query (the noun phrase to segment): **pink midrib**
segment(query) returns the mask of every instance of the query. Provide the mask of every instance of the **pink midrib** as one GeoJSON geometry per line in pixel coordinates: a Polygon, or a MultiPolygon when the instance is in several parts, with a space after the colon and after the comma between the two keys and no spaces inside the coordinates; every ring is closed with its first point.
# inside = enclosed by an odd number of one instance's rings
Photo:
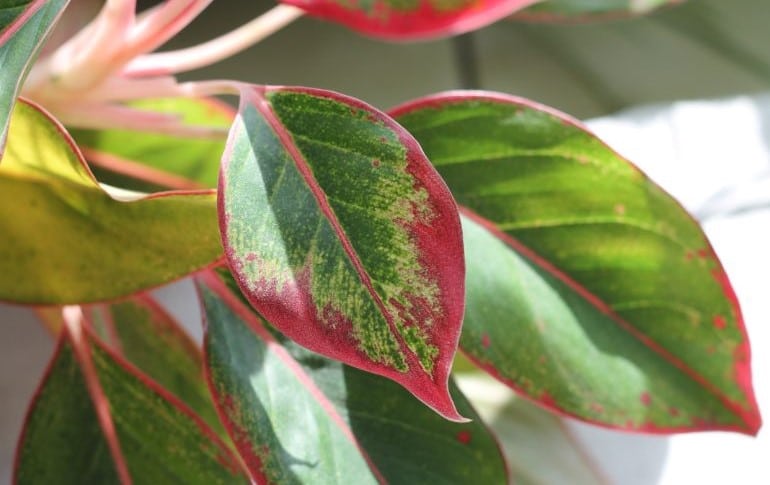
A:
{"type": "Polygon", "coordinates": [[[749,412],[726,396],[720,389],[648,336],[621,317],[604,301],[558,268],[513,237],[497,228],[491,221],[487,220],[465,207],[459,207],[461,213],[478,224],[511,247],[518,253],[559,280],[597,309],[609,317],[624,330],[685,374],[707,391],[713,395],[728,409],[749,426],[754,420],[749,412]]]}
{"type": "Polygon", "coordinates": [[[419,373],[424,371],[416,355],[412,352],[395,324],[393,317],[376,291],[369,275],[336,216],[333,212],[323,191],[315,179],[307,162],[296,146],[291,136],[284,128],[282,124],[273,111],[268,100],[266,99],[264,90],[255,91],[256,99],[254,105],[264,117],[283,146],[295,162],[295,166],[311,191],[323,215],[331,225],[347,256],[354,267],[362,283],[370,294],[387,323],[392,334],[396,339],[406,355],[410,368],[418,369],[419,373]]]}

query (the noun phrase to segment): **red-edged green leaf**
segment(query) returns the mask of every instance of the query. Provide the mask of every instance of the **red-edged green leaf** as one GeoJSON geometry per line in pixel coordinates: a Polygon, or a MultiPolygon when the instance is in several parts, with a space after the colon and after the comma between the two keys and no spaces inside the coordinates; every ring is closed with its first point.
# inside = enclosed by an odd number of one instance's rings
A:
{"type": "Polygon", "coordinates": [[[6,139],[8,125],[15,100],[28,70],[40,47],[61,13],[69,2],[65,0],[0,0],[0,157],[2,154],[6,139]]]}
{"type": "Polygon", "coordinates": [[[748,342],[737,301],[723,269],[698,224],[671,198],[639,171],[569,117],[524,100],[490,93],[447,93],[396,108],[395,117],[415,135],[466,211],[464,230],[468,271],[468,301],[461,348],[504,382],[551,408],[586,420],[612,426],[654,432],[718,429],[755,433],[761,423],[751,385],[748,342]]]}
{"type": "Polygon", "coordinates": [[[452,392],[461,414],[473,418],[473,422],[458,424],[443,419],[414,399],[407,391],[390,381],[325,358],[268,331],[262,319],[232,292],[219,278],[209,274],[198,282],[207,321],[205,343],[206,360],[212,389],[233,438],[245,461],[256,475],[262,476],[268,483],[375,483],[379,480],[390,483],[453,483],[458,484],[507,483],[506,468],[496,442],[459,391],[452,385],[452,392]]]}
{"type": "Polygon", "coordinates": [[[460,330],[464,296],[464,268],[458,212],[451,195],[412,137],[384,114],[356,100],[332,92],[302,88],[251,88],[243,91],[239,115],[232,128],[220,175],[219,208],[225,254],[240,286],[252,305],[285,335],[312,350],[354,366],[396,380],[433,409],[450,419],[460,420],[447,391],[447,381],[460,330]]]}
{"type": "MultiPolygon", "coordinates": [[[[164,188],[216,188],[220,159],[225,147],[224,133],[221,139],[195,136],[179,136],[168,134],[143,133],[139,137],[135,131],[110,129],[106,130],[74,130],[72,134],[84,154],[96,176],[102,182],[127,189],[149,192],[164,188]]],[[[178,115],[185,126],[199,128],[203,127],[228,129],[234,117],[234,109],[213,99],[197,98],[171,98],[141,100],[131,103],[132,108],[157,113],[178,115]]]]}
{"type": "Polygon", "coordinates": [[[515,14],[514,18],[529,21],[558,22],[580,21],[607,20],[627,17],[629,16],[646,14],[660,7],[682,3],[685,0],[548,0],[544,0],[515,14]]]}
{"type": "Polygon", "coordinates": [[[280,0],[286,4],[293,5],[306,11],[311,15],[343,24],[367,35],[392,40],[414,40],[450,36],[481,28],[539,1],[539,0],[381,0],[358,2],[339,0],[280,0]]]}
{"type": "Polygon", "coordinates": [[[103,342],[189,406],[214,429],[220,433],[224,431],[214,408],[208,388],[203,377],[203,365],[201,351],[179,324],[149,295],[140,295],[127,300],[107,305],[95,305],[85,310],[94,331],[103,342]]]}
{"type": "Polygon", "coordinates": [[[61,333],[56,352],[29,410],[17,452],[15,484],[56,483],[127,483],[129,479],[136,483],[249,483],[236,459],[205,424],[171,396],[102,346],[88,334],[76,338],[67,330],[61,333]]]}
{"type": "Polygon", "coordinates": [[[171,281],[211,264],[221,257],[221,245],[217,229],[216,196],[213,191],[162,193],[146,197],[132,197],[130,202],[114,199],[95,181],[69,136],[55,121],[37,107],[27,102],[19,102],[14,110],[7,149],[0,164],[0,232],[5,235],[0,245],[0,300],[36,304],[55,304],[78,303],[111,299],[171,281]]]}

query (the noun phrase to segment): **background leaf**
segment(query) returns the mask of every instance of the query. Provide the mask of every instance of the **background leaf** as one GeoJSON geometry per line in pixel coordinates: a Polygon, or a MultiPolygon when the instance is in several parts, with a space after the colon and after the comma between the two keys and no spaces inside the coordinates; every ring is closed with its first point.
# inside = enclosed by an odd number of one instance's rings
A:
{"type": "Polygon", "coordinates": [[[90,363],[85,363],[69,332],[65,331],[61,335],[54,357],[30,408],[18,450],[15,483],[118,483],[120,478],[106,438],[112,432],[104,430],[95,410],[101,415],[106,411],[114,425],[114,435],[131,478],[136,483],[166,483],[170,481],[205,484],[220,483],[248,483],[236,460],[222,443],[205,426],[166,394],[152,385],[90,337],[84,337],[85,352],[90,353],[90,363]],[[90,378],[87,367],[96,371],[90,378]]]}
{"type": "MultiPolygon", "coordinates": [[[[216,188],[220,159],[225,147],[225,134],[220,139],[153,133],[138,133],[134,131],[114,129],[100,130],[80,130],[73,130],[72,135],[88,161],[97,179],[105,183],[127,189],[147,192],[173,188],[216,188]]],[[[130,104],[132,108],[157,113],[178,115],[186,126],[221,127],[224,131],[231,125],[235,112],[231,107],[213,99],[199,98],[141,99],[130,104]]]]}
{"type": "Polygon", "coordinates": [[[399,382],[425,403],[449,419],[460,419],[447,392],[447,379],[459,336],[463,305],[464,266],[457,209],[447,189],[410,135],[384,114],[356,100],[335,93],[304,88],[256,88],[246,88],[221,166],[219,206],[225,255],[243,292],[255,308],[285,335],[312,350],[399,382]]]}
{"type": "Polygon", "coordinates": [[[211,191],[156,194],[127,202],[112,199],[94,180],[68,135],[49,117],[33,105],[22,101],[16,106],[10,129],[12,134],[0,166],[0,227],[6,237],[0,245],[0,272],[5,276],[0,283],[0,300],[34,304],[58,304],[90,302],[115,298],[174,280],[210,264],[221,257],[221,246],[217,232],[215,194],[211,191]]]}
{"type": "Polygon", "coordinates": [[[481,28],[539,0],[482,0],[478,1],[460,0],[384,0],[361,2],[350,2],[338,0],[281,0],[285,3],[301,8],[314,16],[341,23],[353,29],[370,36],[393,40],[414,40],[450,36],[481,28]]]}
{"type": "Polygon", "coordinates": [[[212,389],[230,425],[233,436],[247,463],[264,474],[270,483],[358,483],[375,482],[379,476],[387,483],[507,483],[505,465],[496,442],[459,391],[452,384],[452,393],[461,413],[473,419],[471,423],[452,423],[433,413],[395,383],[341,364],[307,350],[268,330],[261,318],[233,293],[238,291],[234,284],[228,289],[220,279],[209,274],[198,282],[207,321],[205,347],[212,389]]]}
{"type": "Polygon", "coordinates": [[[69,0],[0,0],[0,67],[0,127],[0,158],[5,145],[8,125],[15,100],[32,61],[36,56],[43,42],[67,4],[69,0]]]}
{"type": "Polygon", "coordinates": [[[597,423],[652,432],[705,429],[726,429],[755,433],[761,424],[751,386],[749,347],[738,304],[720,263],[696,222],[671,198],[636,169],[570,118],[524,100],[495,94],[447,93],[395,109],[396,118],[415,135],[452,190],[459,203],[469,208],[464,219],[468,300],[461,346],[474,360],[503,381],[546,406],[597,423]]]}
{"type": "Polygon", "coordinates": [[[530,7],[515,14],[514,18],[530,21],[581,21],[617,19],[633,15],[646,14],[657,8],[667,5],[681,4],[684,0],[547,0],[535,4],[530,7]]]}

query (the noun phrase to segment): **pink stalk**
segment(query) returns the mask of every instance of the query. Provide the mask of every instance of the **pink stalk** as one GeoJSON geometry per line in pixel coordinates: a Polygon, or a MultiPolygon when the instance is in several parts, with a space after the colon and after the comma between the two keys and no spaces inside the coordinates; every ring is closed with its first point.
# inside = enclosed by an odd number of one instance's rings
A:
{"type": "Polygon", "coordinates": [[[129,39],[125,51],[128,60],[145,53],[150,52],[159,47],[173,37],[195,19],[213,0],[167,0],[165,3],[148,11],[141,16],[129,39]]]}
{"type": "Polygon", "coordinates": [[[301,9],[287,5],[278,5],[264,14],[242,26],[224,35],[204,43],[188,48],[138,57],[127,66],[124,73],[133,76],[167,74],[182,72],[204,67],[227,58],[259,42],[297,19],[304,13],[301,9]]]}

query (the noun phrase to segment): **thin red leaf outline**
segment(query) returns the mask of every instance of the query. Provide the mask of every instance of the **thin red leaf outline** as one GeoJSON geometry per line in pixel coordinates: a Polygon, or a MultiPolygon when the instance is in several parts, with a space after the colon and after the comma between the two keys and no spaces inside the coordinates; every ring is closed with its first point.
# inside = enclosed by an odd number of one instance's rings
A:
{"type": "Polygon", "coordinates": [[[17,483],[22,447],[26,436],[28,424],[33,414],[42,391],[56,364],[64,345],[71,345],[73,353],[82,373],[103,433],[122,485],[131,485],[132,481],[110,413],[110,404],[102,389],[91,355],[91,346],[96,346],[103,352],[118,366],[138,380],[142,384],[192,421],[206,438],[217,447],[221,464],[233,473],[248,473],[244,465],[211,428],[193,411],[183,402],[111,348],[103,343],[88,327],[88,322],[84,320],[77,322],[74,330],[71,320],[65,318],[66,323],[59,334],[55,348],[29,404],[17,443],[14,460],[14,466],[12,483],[17,483]],[[78,337],[77,332],[82,332],[78,337]]]}
{"type": "MultiPolygon", "coordinates": [[[[562,282],[631,335],[663,358],[717,398],[723,405],[742,421],[744,425],[709,425],[705,427],[660,427],[649,423],[633,428],[609,425],[598,421],[592,421],[564,410],[551,400],[538,400],[504,376],[491,364],[482,362],[469,351],[461,347],[462,353],[481,368],[528,400],[561,416],[572,418],[610,429],[625,429],[653,434],[666,434],[713,430],[731,431],[756,435],[763,424],[752,384],[751,368],[749,364],[751,357],[750,343],[738,300],[720,261],[707,237],[703,237],[708,255],[715,263],[714,275],[721,285],[725,296],[735,313],[736,324],[740,331],[742,342],[736,350],[742,361],[734,361],[735,380],[746,398],[747,408],[729,399],[714,385],[622,318],[597,296],[544,258],[516,239],[497,228],[495,224],[465,207],[460,206],[460,212],[509,246],[521,256],[562,282]]],[[[387,111],[392,117],[397,118],[419,109],[444,107],[451,104],[477,100],[520,106],[549,114],[563,123],[578,129],[592,136],[616,157],[622,160],[651,186],[663,193],[667,193],[637,167],[593,134],[590,129],[577,119],[550,107],[524,98],[495,92],[476,90],[456,90],[438,93],[401,104],[387,111]]],[[[699,225],[678,200],[671,198],[693,224],[699,225]]]]}

